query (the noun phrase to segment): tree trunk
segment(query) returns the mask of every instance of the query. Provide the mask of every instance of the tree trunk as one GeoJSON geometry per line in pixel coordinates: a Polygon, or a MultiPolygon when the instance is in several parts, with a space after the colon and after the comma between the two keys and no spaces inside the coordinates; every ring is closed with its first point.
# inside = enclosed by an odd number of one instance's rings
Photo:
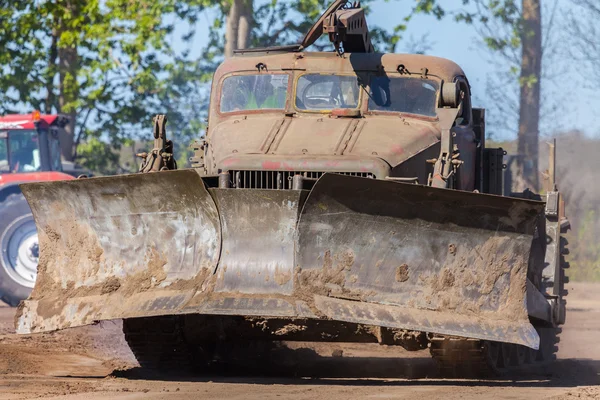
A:
{"type": "MultiPolygon", "coordinates": [[[[60,29],[56,32],[59,39],[58,46],[59,97],[58,102],[59,112],[68,116],[69,122],[61,132],[59,137],[61,145],[61,149],[62,159],[66,161],[73,161],[75,153],[75,143],[74,143],[77,114],[77,110],[73,104],[79,99],[79,85],[77,80],[79,68],[78,48],[76,43],[61,43],[61,34],[64,30],[73,29],[66,25],[64,19],[59,22],[60,29]]],[[[71,0],[67,0],[64,6],[71,18],[77,18],[81,12],[81,2],[71,0]]]]}
{"type": "Polygon", "coordinates": [[[47,92],[44,111],[47,115],[52,113],[52,109],[55,105],[54,83],[54,79],[56,74],[56,61],[58,54],[57,44],[58,36],[56,29],[53,29],[52,32],[51,43],[49,51],[48,69],[48,73],[46,79],[46,90],[47,92]]]}
{"type": "Polygon", "coordinates": [[[239,15],[238,34],[237,49],[245,49],[249,47],[250,43],[250,38],[253,19],[253,4],[252,0],[241,0],[242,4],[241,11],[239,15]]]}
{"type": "Polygon", "coordinates": [[[78,58],[76,46],[67,48],[59,48],[58,52],[59,62],[59,112],[68,116],[69,122],[61,132],[59,139],[61,144],[61,152],[63,160],[68,161],[73,161],[75,151],[74,147],[75,127],[77,115],[76,109],[71,105],[77,99],[79,91],[77,80],[77,65],[78,58]]]}
{"type": "Polygon", "coordinates": [[[541,0],[522,0],[523,28],[521,35],[522,47],[522,53],[520,83],[520,107],[518,141],[518,152],[516,186],[513,190],[520,191],[529,188],[534,191],[539,189],[538,176],[538,154],[540,107],[540,85],[542,62],[541,0]]]}
{"type": "Polygon", "coordinates": [[[225,57],[229,57],[233,55],[234,50],[247,48],[249,44],[253,17],[253,4],[252,0],[234,0],[227,16],[225,46],[225,57]]]}

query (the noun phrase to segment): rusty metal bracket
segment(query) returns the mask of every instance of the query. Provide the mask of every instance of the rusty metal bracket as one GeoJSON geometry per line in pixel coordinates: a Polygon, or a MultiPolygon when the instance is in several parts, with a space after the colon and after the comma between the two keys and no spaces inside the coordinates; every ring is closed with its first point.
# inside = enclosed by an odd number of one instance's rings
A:
{"type": "Polygon", "coordinates": [[[373,53],[374,49],[371,40],[365,16],[364,9],[360,7],[360,3],[356,2],[352,3],[347,0],[335,0],[310,29],[301,43],[299,50],[302,50],[313,44],[321,35],[326,34],[334,46],[337,54],[342,57],[345,52],[360,53],[373,53]]]}
{"type": "Polygon", "coordinates": [[[441,135],[441,143],[440,154],[437,159],[432,160],[428,160],[428,162],[434,163],[434,170],[429,179],[429,185],[433,187],[442,188],[453,188],[455,175],[458,168],[463,162],[459,160],[460,154],[457,147],[454,143],[454,134],[451,130],[457,117],[459,108],[438,108],[438,113],[440,121],[440,125],[442,130],[441,135]]]}
{"type": "Polygon", "coordinates": [[[205,168],[205,151],[208,144],[206,139],[198,139],[194,140],[190,146],[190,148],[193,152],[193,156],[189,160],[192,168],[205,168]]]}
{"type": "Polygon", "coordinates": [[[138,153],[137,156],[143,159],[138,172],[144,173],[178,169],[173,153],[174,149],[173,142],[166,139],[166,130],[167,116],[163,114],[158,114],[153,119],[154,129],[153,133],[154,139],[154,147],[150,153],[138,153]]]}
{"type": "Polygon", "coordinates": [[[264,71],[268,72],[267,65],[265,63],[261,62],[260,61],[257,65],[256,63],[256,67],[259,73],[263,71],[264,71]]]}
{"type": "Polygon", "coordinates": [[[555,170],[556,162],[556,140],[555,140],[549,144],[549,168],[546,177],[546,186],[545,227],[546,247],[544,263],[545,267],[542,273],[542,279],[544,286],[543,290],[548,300],[552,302],[554,323],[561,324],[565,322],[566,311],[565,308],[566,303],[563,297],[567,295],[568,291],[564,287],[568,280],[564,270],[569,265],[564,260],[563,256],[569,253],[566,247],[566,239],[561,235],[569,229],[570,224],[565,214],[564,205],[564,201],[556,183],[556,174],[555,170]]]}
{"type": "Polygon", "coordinates": [[[402,75],[409,74],[411,73],[407,69],[404,64],[399,64],[397,68],[397,72],[402,75]]]}
{"type": "Polygon", "coordinates": [[[546,216],[549,216],[557,218],[559,214],[559,192],[557,191],[551,191],[553,192],[548,192],[546,198],[546,208],[545,210],[546,216]]]}

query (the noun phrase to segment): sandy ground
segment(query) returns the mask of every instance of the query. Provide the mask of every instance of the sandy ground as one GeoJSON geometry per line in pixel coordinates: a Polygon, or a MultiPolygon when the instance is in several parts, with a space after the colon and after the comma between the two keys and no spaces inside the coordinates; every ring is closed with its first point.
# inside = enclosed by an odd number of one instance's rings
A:
{"type": "Polygon", "coordinates": [[[519,372],[518,376],[510,376],[492,380],[458,380],[437,378],[427,352],[406,352],[401,349],[375,345],[340,344],[320,344],[315,348],[320,354],[330,355],[336,350],[343,350],[343,357],[325,357],[304,362],[293,376],[278,374],[267,376],[252,376],[252,372],[242,373],[238,371],[204,376],[169,379],[143,376],[122,337],[120,322],[107,322],[94,326],[72,329],[56,333],[21,336],[14,335],[13,325],[14,309],[0,305],[0,399],[26,399],[33,398],[66,399],[181,399],[195,398],[244,399],[320,399],[335,400],[359,398],[372,399],[457,399],[466,400],[480,398],[511,399],[600,399],[600,285],[570,283],[568,321],[563,330],[557,362],[551,366],[519,372]]]}

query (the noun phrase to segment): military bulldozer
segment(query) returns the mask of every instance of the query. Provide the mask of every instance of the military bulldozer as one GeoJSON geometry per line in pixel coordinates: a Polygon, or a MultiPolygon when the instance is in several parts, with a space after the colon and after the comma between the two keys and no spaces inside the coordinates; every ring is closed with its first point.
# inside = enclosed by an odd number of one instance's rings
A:
{"type": "Polygon", "coordinates": [[[563,204],[550,170],[550,186],[543,197],[529,191],[502,196],[503,149],[485,147],[485,110],[472,107],[469,83],[461,67],[448,60],[424,55],[374,53],[362,8],[336,0],[298,45],[238,51],[219,66],[213,78],[207,134],[193,146],[192,169],[176,170],[172,142],[166,139],[165,116],[155,117],[154,150],[144,154],[139,174],[21,185],[39,230],[40,254],[38,277],[32,296],[21,304],[16,327],[19,333],[43,332],[95,323],[102,320],[123,319],[124,335],[142,367],[159,369],[212,361],[222,342],[251,341],[296,341],[369,342],[401,346],[410,350],[428,349],[442,367],[479,366],[495,370],[553,359],[560,325],[565,322],[565,240],[561,236],[568,228],[563,204]],[[304,50],[325,34],[333,42],[335,52],[309,52],[304,50]]]}

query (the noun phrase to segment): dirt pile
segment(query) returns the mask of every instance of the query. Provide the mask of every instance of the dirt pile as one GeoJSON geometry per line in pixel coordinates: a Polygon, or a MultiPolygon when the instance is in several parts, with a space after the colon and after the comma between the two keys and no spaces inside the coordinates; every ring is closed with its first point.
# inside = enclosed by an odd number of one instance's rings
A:
{"type": "MultiPolygon", "coordinates": [[[[3,317],[0,322],[0,355],[0,374],[25,374],[51,376],[106,376],[116,369],[124,369],[136,366],[136,362],[125,341],[121,329],[121,321],[107,321],[96,325],[69,329],[56,332],[22,336],[14,334],[14,327],[3,317]]],[[[6,316],[9,312],[14,315],[14,310],[3,306],[0,310],[0,316],[6,316]]]]}

